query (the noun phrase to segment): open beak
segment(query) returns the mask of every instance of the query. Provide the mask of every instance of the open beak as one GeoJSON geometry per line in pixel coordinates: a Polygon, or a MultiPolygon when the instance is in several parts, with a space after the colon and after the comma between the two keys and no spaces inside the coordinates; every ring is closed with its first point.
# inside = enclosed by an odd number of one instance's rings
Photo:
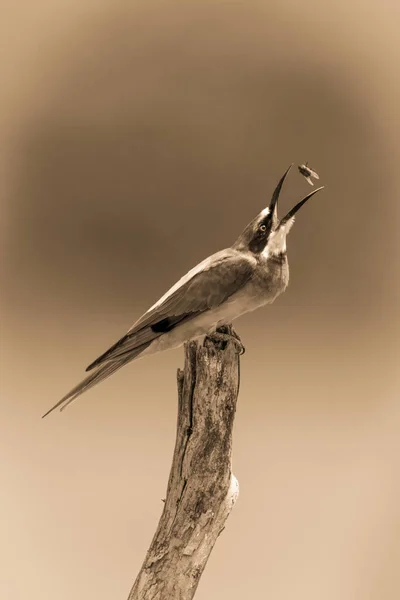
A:
{"type": "MultiPolygon", "coordinates": [[[[311,192],[291,209],[279,222],[278,229],[290,221],[301,207],[315,194],[325,188],[322,186],[311,192]]],[[[280,183],[281,186],[286,176],[287,171],[282,179],[279,183],[280,183]]],[[[275,202],[276,205],[277,198],[275,202]]],[[[277,188],[278,190],[279,184],[277,188]]],[[[278,194],[279,197],[279,191],[278,194]]],[[[272,200],[271,203],[272,205],[272,200]]]]}
{"type": "Polygon", "coordinates": [[[277,222],[277,205],[280,193],[284,182],[289,172],[293,165],[293,162],[286,171],[278,183],[275,189],[270,202],[269,208],[270,212],[269,214],[273,215],[277,222]]]}

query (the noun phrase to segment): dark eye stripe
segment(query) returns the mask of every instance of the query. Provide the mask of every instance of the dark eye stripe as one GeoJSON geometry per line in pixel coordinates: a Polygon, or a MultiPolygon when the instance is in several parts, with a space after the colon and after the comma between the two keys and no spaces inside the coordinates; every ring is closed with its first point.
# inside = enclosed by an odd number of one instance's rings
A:
{"type": "Polygon", "coordinates": [[[261,221],[258,226],[254,231],[252,238],[250,241],[249,246],[250,251],[257,254],[263,251],[267,243],[268,239],[272,226],[272,220],[270,215],[269,215],[261,221]]]}

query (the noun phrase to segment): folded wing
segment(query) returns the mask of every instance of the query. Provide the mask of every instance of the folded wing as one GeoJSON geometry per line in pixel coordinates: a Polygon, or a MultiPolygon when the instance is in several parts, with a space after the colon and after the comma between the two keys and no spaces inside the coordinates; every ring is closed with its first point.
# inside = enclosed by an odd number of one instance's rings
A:
{"type": "Polygon", "coordinates": [[[146,347],[156,338],[204,312],[220,305],[241,288],[252,277],[256,264],[255,258],[232,249],[227,249],[213,255],[198,265],[180,280],[134,324],[127,334],[92,363],[86,370],[90,370],[108,361],[118,359],[134,351],[142,346],[146,347]]]}

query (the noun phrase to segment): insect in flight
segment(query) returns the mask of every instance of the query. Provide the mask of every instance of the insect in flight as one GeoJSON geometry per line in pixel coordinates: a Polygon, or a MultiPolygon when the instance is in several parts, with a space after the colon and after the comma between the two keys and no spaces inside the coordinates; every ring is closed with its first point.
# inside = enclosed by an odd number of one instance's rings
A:
{"type": "Polygon", "coordinates": [[[305,162],[307,163],[298,166],[298,168],[299,172],[303,175],[309,184],[313,186],[314,184],[311,178],[319,179],[319,175],[313,169],[308,166],[308,162],[305,162]]]}

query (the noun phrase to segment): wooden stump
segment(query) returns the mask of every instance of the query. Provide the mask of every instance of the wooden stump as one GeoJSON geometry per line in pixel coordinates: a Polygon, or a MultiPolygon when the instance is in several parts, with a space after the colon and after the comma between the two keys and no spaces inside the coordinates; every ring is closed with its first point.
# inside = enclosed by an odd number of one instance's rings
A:
{"type": "MultiPolygon", "coordinates": [[[[188,342],[185,346],[185,360],[184,371],[178,370],[178,413],[176,442],[163,513],[144,562],[127,600],[190,600],[194,595],[201,576],[213,547],[238,496],[238,483],[231,470],[232,432],[239,388],[239,358],[235,344],[231,341],[223,342],[212,337],[206,337],[203,346],[197,342],[188,342]]],[[[233,329],[229,326],[218,330],[229,334],[233,329]]]]}

